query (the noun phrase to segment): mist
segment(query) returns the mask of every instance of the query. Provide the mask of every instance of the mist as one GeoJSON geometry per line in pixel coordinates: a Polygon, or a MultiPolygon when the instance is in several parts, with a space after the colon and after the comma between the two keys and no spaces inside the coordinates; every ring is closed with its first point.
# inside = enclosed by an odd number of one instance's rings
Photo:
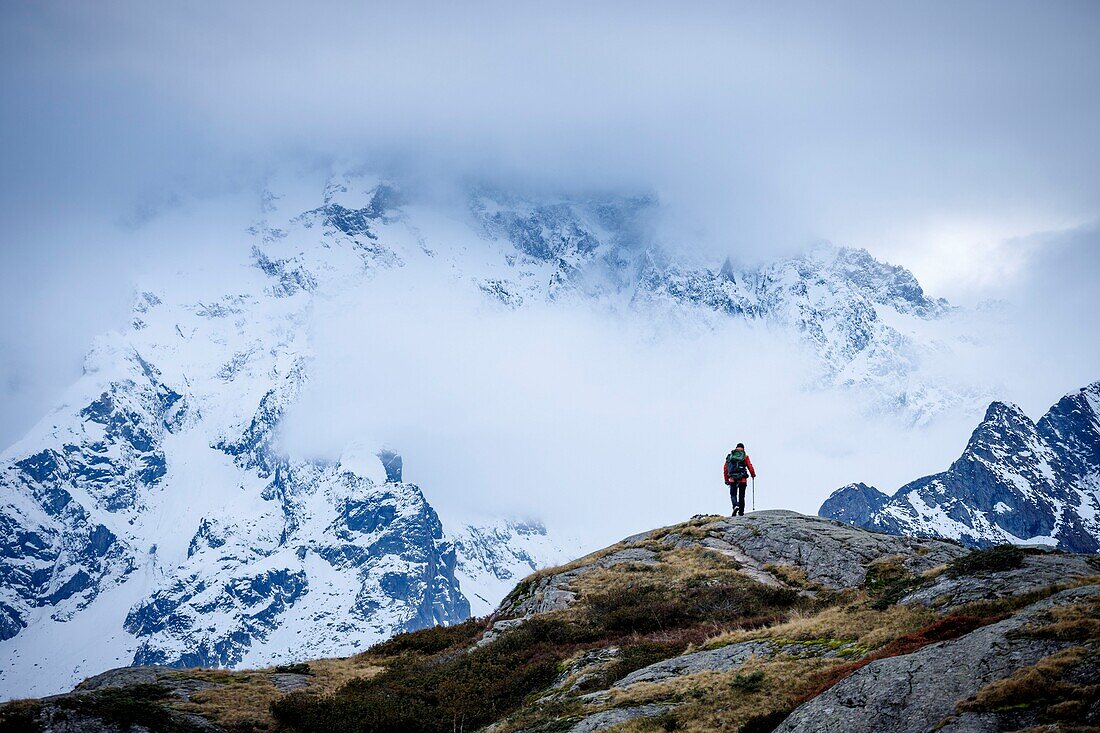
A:
{"type": "Polygon", "coordinates": [[[398,269],[321,306],[314,314],[314,375],[282,423],[282,445],[293,457],[337,460],[342,451],[364,445],[386,446],[403,454],[406,480],[418,482],[443,516],[452,521],[475,521],[494,515],[536,519],[591,546],[700,513],[729,512],[729,498],[719,470],[725,455],[737,442],[745,442],[759,472],[757,508],[789,508],[813,514],[830,491],[853,480],[880,480],[893,489],[932,467],[945,468],[965,443],[974,416],[960,411],[918,432],[895,417],[868,417],[866,404],[852,391],[809,389],[818,369],[816,358],[791,336],[759,324],[728,320],[712,331],[684,328],[676,320],[654,323],[635,314],[617,315],[582,302],[539,305],[512,310],[493,305],[466,285],[398,269]]]}
{"type": "MultiPolygon", "coordinates": [[[[1100,216],[1100,94],[1100,8],[1077,2],[694,4],[687,8],[648,3],[475,4],[281,3],[52,3],[6,4],[0,11],[0,131],[6,142],[0,185],[0,416],[0,444],[9,445],[53,405],[97,333],[125,326],[132,292],[147,271],[215,258],[247,227],[247,216],[202,216],[258,192],[273,173],[357,165],[385,172],[422,200],[448,200],[474,182],[527,192],[650,191],[663,203],[654,237],[686,256],[751,265],[800,251],[818,239],[859,247],[913,270],[931,294],[975,307],[988,298],[1009,303],[970,363],[936,367],[976,374],[1035,414],[1067,390],[1095,378],[1097,331],[1088,296],[1097,273],[1095,226],[1100,216]]],[[[927,472],[956,453],[970,423],[949,417],[921,439],[934,458],[918,463],[904,433],[869,423],[845,394],[807,394],[800,348],[771,333],[732,331],[704,341],[671,332],[661,348],[632,327],[576,308],[504,315],[445,305],[464,296],[441,287],[413,302],[382,285],[317,323],[317,385],[287,425],[287,445],[304,452],[331,452],[357,430],[404,452],[411,476],[448,497],[482,496],[521,511],[560,513],[584,491],[593,513],[649,522],[671,505],[721,510],[726,500],[712,468],[733,442],[744,440],[762,471],[759,501],[809,510],[821,493],[849,480],[893,481],[927,472]],[[855,466],[845,447],[880,435],[882,449],[855,466]],[[352,351],[340,343],[350,334],[363,336],[352,351]]]]}

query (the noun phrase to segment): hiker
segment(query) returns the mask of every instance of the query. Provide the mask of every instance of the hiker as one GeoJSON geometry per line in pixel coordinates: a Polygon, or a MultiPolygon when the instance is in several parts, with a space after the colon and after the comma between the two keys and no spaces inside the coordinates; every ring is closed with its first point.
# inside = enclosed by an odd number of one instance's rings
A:
{"type": "Polygon", "coordinates": [[[744,515],[746,489],[749,477],[755,478],[756,474],[752,462],[747,454],[743,443],[738,443],[733,451],[727,456],[724,466],[724,480],[730,489],[730,495],[733,508],[732,516],[744,515]]]}

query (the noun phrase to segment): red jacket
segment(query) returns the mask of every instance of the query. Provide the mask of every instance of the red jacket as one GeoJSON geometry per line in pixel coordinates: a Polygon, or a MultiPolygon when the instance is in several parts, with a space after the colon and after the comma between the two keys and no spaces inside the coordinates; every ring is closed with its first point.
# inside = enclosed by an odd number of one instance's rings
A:
{"type": "MultiPolygon", "coordinates": [[[[755,470],[751,461],[747,453],[745,455],[744,462],[751,477],[756,478],[755,470]]],[[[730,484],[732,482],[728,472],[728,466],[724,462],[723,470],[724,480],[726,484],[730,484]]],[[[744,483],[748,481],[744,478],[740,479],[731,479],[739,483],[744,483]]]]}

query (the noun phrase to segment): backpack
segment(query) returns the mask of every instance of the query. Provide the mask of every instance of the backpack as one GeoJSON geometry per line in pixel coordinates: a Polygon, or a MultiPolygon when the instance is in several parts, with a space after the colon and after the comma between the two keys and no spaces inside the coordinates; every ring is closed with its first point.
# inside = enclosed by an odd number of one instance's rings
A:
{"type": "Polygon", "coordinates": [[[745,463],[745,451],[737,449],[731,452],[726,459],[726,472],[729,479],[734,480],[746,479],[750,476],[745,463]]]}

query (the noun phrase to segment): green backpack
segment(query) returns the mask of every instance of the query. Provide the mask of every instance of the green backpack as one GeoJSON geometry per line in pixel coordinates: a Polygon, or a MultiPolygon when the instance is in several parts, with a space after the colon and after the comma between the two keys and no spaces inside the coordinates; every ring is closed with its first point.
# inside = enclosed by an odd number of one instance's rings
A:
{"type": "Polygon", "coordinates": [[[726,470],[727,476],[731,479],[742,479],[750,477],[745,461],[745,450],[735,449],[726,457],[726,470]]]}

